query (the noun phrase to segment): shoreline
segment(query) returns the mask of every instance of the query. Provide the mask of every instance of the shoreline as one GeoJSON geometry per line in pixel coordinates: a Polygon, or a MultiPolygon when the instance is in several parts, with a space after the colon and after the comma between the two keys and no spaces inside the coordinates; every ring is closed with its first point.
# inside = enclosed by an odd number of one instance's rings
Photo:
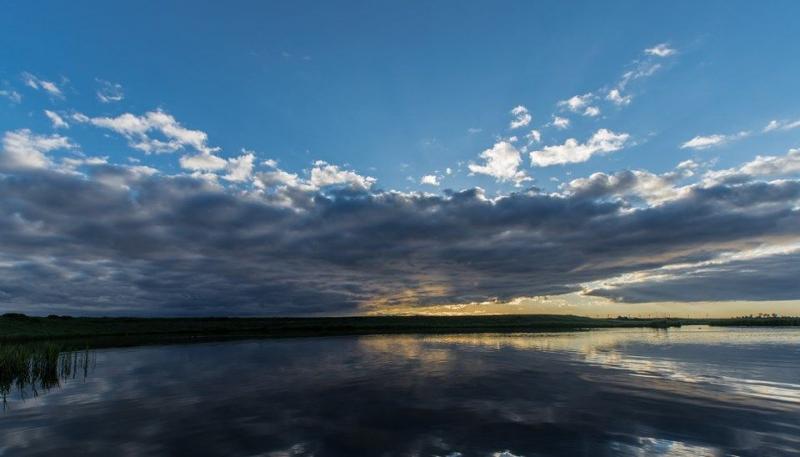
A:
{"type": "Polygon", "coordinates": [[[17,342],[56,339],[126,337],[245,337],[256,338],[386,334],[505,333],[564,331],[606,328],[665,328],[692,325],[768,327],[800,326],[800,317],[702,319],[670,318],[651,319],[643,318],[616,318],[604,319],[567,315],[496,315],[474,316],[367,316],[345,317],[289,317],[247,318],[227,317],[178,318],[125,318],[52,316],[48,317],[34,317],[17,314],[0,315],[0,342],[17,342]]]}

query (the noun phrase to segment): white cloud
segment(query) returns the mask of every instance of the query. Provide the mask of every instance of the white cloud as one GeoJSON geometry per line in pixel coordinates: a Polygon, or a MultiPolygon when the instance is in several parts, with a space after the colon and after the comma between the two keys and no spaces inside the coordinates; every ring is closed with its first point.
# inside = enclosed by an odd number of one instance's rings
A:
{"type": "Polygon", "coordinates": [[[227,165],[227,161],[210,153],[202,152],[194,155],[185,155],[180,158],[180,164],[182,168],[197,171],[215,171],[224,169],[227,165]]]}
{"type": "Polygon", "coordinates": [[[631,81],[649,77],[656,73],[662,66],[658,63],[654,63],[648,60],[638,63],[635,69],[625,72],[617,85],[617,89],[624,90],[631,81]]]}
{"type": "Polygon", "coordinates": [[[618,106],[624,106],[630,104],[632,97],[631,95],[627,95],[623,96],[620,91],[620,90],[615,88],[609,91],[606,97],[606,100],[610,101],[618,106]]]}
{"type": "Polygon", "coordinates": [[[746,163],[739,168],[740,172],[748,175],[755,176],[783,175],[788,174],[800,173],[800,149],[792,149],[784,156],[758,156],[750,162],[746,163]]]}
{"type": "Polygon", "coordinates": [[[532,180],[523,171],[519,170],[522,160],[521,153],[511,143],[504,141],[500,141],[491,148],[482,152],[479,157],[485,161],[483,165],[473,164],[468,165],[469,170],[473,173],[483,174],[491,176],[501,182],[511,181],[518,185],[525,181],[532,180]]]}
{"type": "Polygon", "coordinates": [[[601,172],[595,173],[586,178],[578,178],[562,185],[561,189],[568,195],[585,195],[591,198],[599,198],[607,196],[619,197],[634,196],[646,201],[650,205],[656,205],[682,197],[689,191],[689,187],[676,187],[675,182],[680,179],[691,175],[691,171],[678,168],[678,172],[671,172],[659,175],[643,170],[622,171],[611,175],[601,172]]]}
{"type": "Polygon", "coordinates": [[[765,133],[777,130],[789,130],[794,129],[800,127],[800,120],[790,121],[785,121],[771,120],[768,124],[762,131],[765,133]]]}
{"type": "Polygon", "coordinates": [[[530,141],[528,142],[533,142],[537,143],[541,141],[541,135],[540,131],[536,130],[531,130],[527,136],[526,134],[526,138],[530,141]]]}
{"type": "Polygon", "coordinates": [[[704,182],[708,185],[712,185],[732,178],[743,177],[784,176],[796,174],[800,173],[800,149],[790,149],[785,156],[756,156],[756,158],[736,168],[732,168],[707,172],[704,176],[704,182]]]}
{"type": "Polygon", "coordinates": [[[440,179],[438,176],[434,175],[425,175],[420,179],[420,183],[429,185],[434,186],[439,186],[440,184],[440,179]]]}
{"type": "Polygon", "coordinates": [[[686,142],[681,145],[681,149],[691,148],[694,149],[704,149],[719,145],[725,142],[726,137],[725,135],[715,134],[716,135],[700,136],[696,136],[690,140],[686,142]]]}
{"type": "Polygon", "coordinates": [[[766,133],[777,129],[780,128],[781,124],[779,121],[775,120],[771,120],[764,128],[762,132],[766,133]]]}
{"type": "Polygon", "coordinates": [[[532,164],[540,167],[553,165],[584,162],[590,159],[594,154],[604,154],[616,151],[623,148],[626,142],[629,138],[629,134],[625,133],[618,134],[608,129],[600,129],[585,143],[580,143],[574,138],[567,139],[564,144],[560,145],[547,146],[540,150],[531,152],[530,157],[532,164]]]}
{"type": "Polygon", "coordinates": [[[599,108],[595,106],[591,106],[587,107],[583,114],[584,116],[593,117],[594,117],[598,116],[601,112],[599,108]]]}
{"type": "Polygon", "coordinates": [[[531,123],[532,117],[526,107],[520,105],[513,108],[510,113],[515,117],[510,123],[509,128],[511,129],[515,129],[527,126],[531,123]]]}
{"type": "Polygon", "coordinates": [[[243,150],[244,154],[238,157],[229,159],[226,168],[227,174],[222,177],[225,179],[234,182],[243,182],[249,180],[252,175],[254,165],[255,157],[254,153],[243,150]]]}
{"type": "Polygon", "coordinates": [[[451,175],[452,173],[452,169],[448,167],[448,168],[445,169],[446,176],[447,175],[451,175]]]}
{"type": "Polygon", "coordinates": [[[58,114],[52,111],[48,110],[44,110],[45,114],[52,123],[53,128],[69,128],[69,124],[58,114]]]}
{"type": "Polygon", "coordinates": [[[22,74],[23,82],[29,87],[35,90],[43,90],[47,92],[51,95],[56,97],[63,98],[63,94],[60,88],[53,82],[41,79],[34,75],[26,72],[22,74]]]}
{"type": "Polygon", "coordinates": [[[243,154],[238,157],[232,158],[226,160],[206,151],[191,155],[185,155],[180,158],[180,164],[182,168],[198,172],[209,172],[224,171],[223,179],[232,182],[244,182],[249,180],[253,174],[255,159],[255,154],[249,151],[243,150],[243,154]]]}
{"type": "Polygon", "coordinates": [[[263,164],[264,165],[271,168],[277,168],[278,166],[278,161],[274,159],[268,159],[262,162],[263,164]]]}
{"type": "Polygon", "coordinates": [[[518,455],[514,454],[509,450],[504,450],[506,451],[499,451],[492,453],[492,457],[523,457],[518,455]]]}
{"type": "Polygon", "coordinates": [[[103,103],[108,103],[117,102],[124,99],[123,87],[119,84],[99,79],[97,81],[100,87],[97,89],[96,95],[99,101],[103,103]]]}
{"type": "Polygon", "coordinates": [[[38,135],[25,128],[17,131],[10,131],[5,133],[2,142],[2,149],[0,157],[0,168],[7,170],[46,168],[52,163],[45,153],[60,149],[68,149],[74,147],[67,137],[59,135],[38,135]]]}
{"type": "Polygon", "coordinates": [[[96,117],[90,118],[80,113],[73,114],[73,119],[79,122],[87,122],[98,127],[110,129],[127,138],[130,146],[146,153],[163,153],[174,152],[186,147],[190,147],[201,153],[198,157],[199,160],[204,161],[220,148],[212,148],[207,145],[208,135],[203,131],[184,128],[173,116],[159,109],[139,116],[129,113],[125,113],[116,117],[96,117]],[[162,135],[164,139],[152,138],[153,132],[162,135]]]}
{"type": "Polygon", "coordinates": [[[22,99],[22,95],[17,92],[13,90],[0,90],[0,97],[3,97],[8,99],[13,103],[20,103],[22,99]]]}
{"type": "Polygon", "coordinates": [[[468,134],[476,134],[482,132],[482,129],[480,128],[468,128],[467,131],[468,134]]]}
{"type": "Polygon", "coordinates": [[[368,189],[376,182],[375,178],[362,176],[352,171],[340,169],[338,166],[330,164],[324,161],[319,160],[315,162],[310,174],[309,183],[317,188],[334,185],[347,185],[354,188],[361,189],[368,189]]]}
{"type": "Polygon", "coordinates": [[[108,163],[108,157],[82,157],[76,158],[72,157],[62,158],[61,163],[62,167],[67,170],[73,170],[80,166],[85,165],[100,165],[108,163]]]}
{"type": "Polygon", "coordinates": [[[558,129],[562,130],[568,128],[570,124],[570,120],[567,118],[556,116],[554,116],[552,121],[551,124],[558,129]]]}
{"type": "Polygon", "coordinates": [[[567,109],[573,112],[579,112],[588,106],[595,96],[591,92],[581,95],[577,95],[565,100],[560,101],[556,104],[563,109],[567,109]]]}
{"type": "Polygon", "coordinates": [[[735,134],[726,135],[720,134],[716,134],[704,136],[697,136],[686,142],[681,145],[681,149],[692,149],[701,150],[719,146],[746,137],[750,133],[746,131],[742,131],[735,134]]]}
{"type": "Polygon", "coordinates": [[[645,54],[658,57],[667,57],[675,54],[678,52],[673,48],[672,48],[666,43],[661,43],[651,48],[645,49],[644,52],[645,54]]]}
{"type": "Polygon", "coordinates": [[[256,179],[256,183],[258,187],[265,188],[280,186],[297,187],[302,186],[302,181],[297,174],[291,173],[278,169],[277,170],[258,173],[256,179]]]}

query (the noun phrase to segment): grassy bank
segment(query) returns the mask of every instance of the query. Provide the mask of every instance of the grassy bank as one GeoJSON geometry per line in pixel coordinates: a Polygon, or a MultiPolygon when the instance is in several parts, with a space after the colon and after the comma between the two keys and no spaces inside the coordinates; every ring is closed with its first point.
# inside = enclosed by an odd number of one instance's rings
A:
{"type": "Polygon", "coordinates": [[[302,318],[114,318],[32,317],[16,314],[0,315],[0,341],[12,341],[82,337],[160,335],[203,336],[296,336],[396,333],[514,332],[629,327],[665,327],[689,324],[731,325],[800,325],[800,318],[682,319],[599,319],[576,316],[550,315],[446,316],[381,316],[302,318]]]}

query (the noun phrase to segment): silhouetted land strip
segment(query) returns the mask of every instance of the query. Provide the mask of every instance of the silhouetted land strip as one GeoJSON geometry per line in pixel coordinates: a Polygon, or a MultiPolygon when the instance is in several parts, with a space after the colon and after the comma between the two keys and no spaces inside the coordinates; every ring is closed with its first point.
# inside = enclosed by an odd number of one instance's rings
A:
{"type": "Polygon", "coordinates": [[[668,319],[624,318],[602,319],[565,315],[504,315],[482,316],[372,316],[348,317],[280,318],[94,318],[57,316],[43,317],[32,317],[19,314],[0,315],[0,341],[11,341],[89,337],[148,336],[146,335],[261,337],[418,333],[463,333],[552,331],[600,328],[642,327],[661,328],[684,325],[705,324],[719,326],[799,326],[799,317],[752,317],[725,319],[668,319]]]}

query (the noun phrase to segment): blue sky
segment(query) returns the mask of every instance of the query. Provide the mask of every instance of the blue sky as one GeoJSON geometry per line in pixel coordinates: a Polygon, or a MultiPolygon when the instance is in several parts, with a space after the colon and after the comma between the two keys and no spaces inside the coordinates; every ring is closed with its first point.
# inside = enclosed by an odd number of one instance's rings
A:
{"type": "MultiPolygon", "coordinates": [[[[41,201],[22,205],[9,199],[43,178],[55,193],[67,178],[116,189],[134,200],[154,186],[200,186],[204,195],[237,195],[233,208],[257,201],[262,211],[285,210],[326,221],[339,220],[326,210],[352,211],[352,190],[373,202],[373,217],[399,217],[392,227],[345,224],[340,233],[303,233],[317,242],[343,243],[334,259],[317,244],[295,251],[303,266],[323,259],[350,274],[319,286],[331,293],[314,299],[333,305],[307,308],[292,287],[256,300],[245,291],[230,300],[214,296],[238,314],[381,311],[378,302],[398,306],[499,302],[559,293],[593,295],[621,302],[688,302],[675,285],[661,291],[640,288],[630,273],[661,279],[661,269],[701,268],[702,262],[769,262],[773,255],[792,254],[796,234],[781,217],[796,217],[798,200],[788,197],[781,208],[758,206],[744,212],[755,224],[740,235],[697,233],[675,245],[645,246],[681,227],[664,228],[633,243],[642,250],[634,262],[629,240],[619,240],[615,259],[592,257],[609,248],[599,240],[571,253],[571,268],[491,263],[530,213],[510,219],[498,209],[516,198],[536,205],[549,198],[536,217],[545,219],[548,205],[595,205],[575,220],[564,217],[561,227],[589,226],[610,205],[618,205],[613,223],[625,224],[697,203],[695,215],[707,210],[705,198],[720,192],[765,194],[762,184],[786,190],[800,169],[794,149],[800,146],[800,30],[796,25],[800,4],[786,1],[762,5],[751,2],[354,2],[204,2],[152,2],[127,3],[7,2],[0,20],[0,175],[5,176],[6,216],[50,227],[50,232],[77,237],[75,252],[22,253],[29,240],[10,242],[0,254],[17,279],[0,282],[0,303],[9,308],[51,300],[43,309],[77,312],[75,307],[24,291],[22,268],[38,266],[47,255],[74,269],[73,260],[127,262],[131,253],[103,251],[87,236],[49,226],[41,201]],[[397,284],[380,277],[358,293],[347,288],[365,273],[348,236],[362,232],[388,239],[432,204],[455,220],[464,216],[455,195],[469,195],[494,224],[498,239],[477,257],[462,261],[472,269],[450,279],[451,259],[487,235],[472,214],[459,222],[477,238],[456,246],[434,235],[426,249],[409,243],[402,262],[441,250],[428,278],[409,276],[397,284]],[[673,256],[661,262],[640,261],[661,249],[673,256]],[[561,280],[552,277],[590,270],[600,264],[610,268],[561,280]],[[475,274],[473,286],[463,291],[453,283],[475,274]],[[508,269],[521,276],[512,281],[495,276],[508,269]],[[420,208],[420,213],[406,214],[409,205],[420,208]]],[[[526,225],[519,242],[543,248],[574,242],[526,225]]],[[[209,248],[182,231],[169,241],[203,257],[209,248]]],[[[160,299],[155,288],[128,280],[113,283],[138,288],[145,308],[160,299]]],[[[781,293],[766,294],[763,299],[794,300],[800,293],[770,273],[781,293]]],[[[192,299],[179,298],[164,313],[218,312],[191,306],[192,299]]],[[[709,294],[698,301],[759,299],[753,290],[739,295],[709,294]]],[[[266,228],[245,217],[209,239],[243,226],[261,234],[266,228]]],[[[239,266],[259,285],[272,274],[239,266]]],[[[104,307],[96,300],[95,311],[128,312],[134,304],[104,307]]],[[[742,216],[722,204],[719,222],[742,216]]],[[[798,268],[793,258],[782,258],[781,275],[798,268]]],[[[152,272],[167,267],[161,259],[145,258],[152,272]]],[[[249,260],[260,264],[279,255],[272,251],[249,260]]],[[[86,216],[86,212],[59,215],[59,221],[86,216]]],[[[105,290],[103,285],[88,282],[82,290],[105,290]]],[[[685,286],[689,274],[669,279],[685,286]]],[[[196,210],[204,214],[220,210],[200,205],[196,210]]],[[[743,275],[753,265],[730,267],[743,275]]],[[[179,201],[167,204],[181,217],[179,201]]],[[[105,230],[123,230],[116,219],[105,230]]],[[[181,193],[182,203],[200,198],[181,193]]],[[[414,225],[414,233],[434,229],[414,225]]],[[[306,228],[312,219],[293,222],[306,228]]],[[[207,289],[196,296],[208,301],[207,289]]],[[[303,274],[320,274],[309,266],[303,274]]]]}
{"type": "MultiPolygon", "coordinates": [[[[380,188],[435,190],[418,183],[420,177],[450,168],[455,174],[441,178],[441,186],[455,189],[478,185],[491,190],[509,190],[513,183],[496,183],[492,176],[470,176],[467,166],[500,137],[523,136],[534,128],[543,134],[540,146],[563,143],[568,137],[583,142],[601,127],[630,135],[629,145],[614,154],[564,166],[532,167],[528,159],[519,167],[535,179],[531,184],[550,189],[550,179],[632,167],[664,172],[683,160],[717,160],[726,167],[758,154],[780,151],[797,143],[800,130],[773,135],[756,135],[718,148],[681,150],[679,145],[696,136],[761,130],[770,120],[800,118],[800,91],[795,90],[800,62],[795,58],[800,35],[792,20],[798,7],[789,2],[765,8],[743,2],[686,2],[660,5],[618,2],[613,5],[511,2],[493,7],[485,3],[439,2],[408,4],[381,2],[268,4],[263,2],[185,6],[176,3],[118,4],[102,8],[47,2],[47,19],[39,2],[15,2],[2,17],[1,84],[23,96],[21,104],[3,100],[0,121],[8,129],[29,128],[42,133],[52,130],[44,108],[66,116],[75,110],[90,116],[115,116],[127,112],[138,115],[159,108],[174,116],[186,128],[204,131],[223,157],[237,156],[243,148],[254,151],[258,159],[277,159],[283,169],[299,172],[318,160],[349,166],[360,173],[375,177],[380,188]],[[653,60],[662,68],[630,84],[631,104],[620,108],[601,97],[647,56],[642,52],[662,42],[677,53],[653,60]],[[558,101],[590,92],[597,93],[600,116],[589,118],[557,108],[558,101]],[[27,88],[21,78],[24,71],[57,84],[65,96],[58,98],[27,88]],[[96,97],[100,79],[120,85],[124,100],[102,104],[96,97]],[[510,109],[525,105],[533,119],[528,127],[509,131],[510,109]],[[572,121],[564,131],[545,126],[555,113],[572,121]]],[[[179,172],[178,154],[148,156],[128,150],[125,140],[79,125],[68,132],[85,150],[100,151],[114,161],[132,156],[162,169],[179,172]]]]}

